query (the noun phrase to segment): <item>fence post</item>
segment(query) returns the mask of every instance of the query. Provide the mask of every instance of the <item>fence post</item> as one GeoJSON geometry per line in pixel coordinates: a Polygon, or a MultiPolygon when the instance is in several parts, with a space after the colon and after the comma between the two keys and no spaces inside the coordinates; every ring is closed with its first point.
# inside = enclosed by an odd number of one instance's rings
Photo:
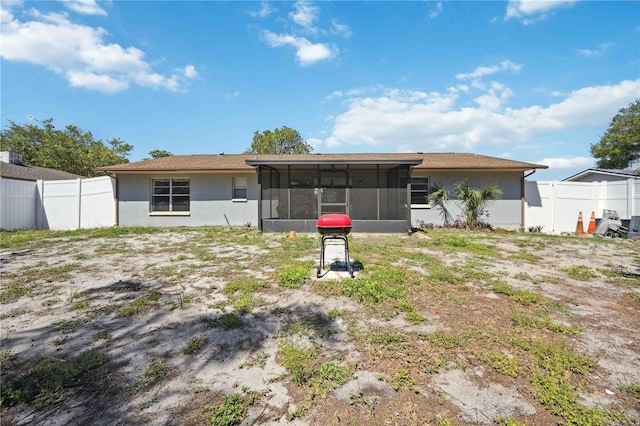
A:
{"type": "Polygon", "coordinates": [[[78,177],[77,182],[77,212],[78,214],[77,229],[81,229],[82,227],[82,179],[78,177]]]}
{"type": "Polygon", "coordinates": [[[629,220],[634,214],[635,216],[634,207],[634,184],[633,186],[634,181],[632,179],[628,179],[627,182],[627,211],[629,216],[629,220]]]}
{"type": "Polygon", "coordinates": [[[38,179],[36,184],[37,190],[37,194],[35,206],[36,210],[36,229],[44,229],[44,180],[38,179]]]}

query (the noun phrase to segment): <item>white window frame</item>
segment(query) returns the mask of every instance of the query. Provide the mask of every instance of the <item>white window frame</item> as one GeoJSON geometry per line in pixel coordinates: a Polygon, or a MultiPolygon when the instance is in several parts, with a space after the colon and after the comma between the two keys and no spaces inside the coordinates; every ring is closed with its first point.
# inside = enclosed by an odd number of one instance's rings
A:
{"type": "Polygon", "coordinates": [[[411,190],[410,198],[411,202],[411,208],[420,208],[427,209],[431,208],[431,204],[428,200],[427,197],[430,191],[430,178],[427,176],[414,176],[410,178],[411,190]],[[414,203],[414,194],[422,194],[421,200],[423,199],[425,200],[419,203],[414,203]],[[417,187],[420,189],[413,189],[417,187]]]}
{"type": "Polygon", "coordinates": [[[190,216],[191,198],[191,182],[190,178],[184,177],[156,177],[151,179],[150,186],[151,186],[150,190],[149,215],[154,216],[190,216]],[[154,197],[168,197],[169,201],[169,210],[154,210],[154,197]],[[174,197],[188,197],[189,206],[188,210],[174,210],[174,197]],[[169,183],[168,187],[169,191],[168,193],[156,193],[156,181],[168,181],[169,183]],[[185,186],[180,186],[174,185],[174,181],[187,181],[188,185],[188,190],[186,194],[182,191],[178,192],[173,188],[185,188],[185,186]]]}
{"type": "Polygon", "coordinates": [[[248,178],[239,176],[240,177],[232,177],[232,202],[246,202],[248,199],[248,178]],[[241,196],[242,194],[235,191],[244,191],[244,197],[241,196]]]}

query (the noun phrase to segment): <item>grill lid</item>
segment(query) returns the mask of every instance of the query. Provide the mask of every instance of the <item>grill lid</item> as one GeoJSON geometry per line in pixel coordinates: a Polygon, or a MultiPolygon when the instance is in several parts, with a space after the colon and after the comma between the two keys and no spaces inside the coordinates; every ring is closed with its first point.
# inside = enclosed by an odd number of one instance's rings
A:
{"type": "Polygon", "coordinates": [[[352,223],[351,218],[345,214],[324,214],[318,218],[317,225],[318,228],[352,228],[352,223]]]}

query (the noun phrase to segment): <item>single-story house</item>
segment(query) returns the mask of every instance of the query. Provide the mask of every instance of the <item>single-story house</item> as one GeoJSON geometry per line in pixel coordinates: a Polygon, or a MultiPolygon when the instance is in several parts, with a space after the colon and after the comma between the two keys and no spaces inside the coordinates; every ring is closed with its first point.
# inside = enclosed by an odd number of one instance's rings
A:
{"type": "Polygon", "coordinates": [[[0,153],[0,178],[24,181],[51,180],[65,180],[83,178],[81,176],[63,171],[49,168],[25,165],[23,164],[21,155],[13,151],[4,151],[0,153]]]}
{"type": "Polygon", "coordinates": [[[630,169],[610,169],[590,168],[566,178],[562,181],[573,182],[583,182],[618,181],[629,180],[640,181],[640,161],[639,161],[632,164],[630,169]]]}
{"type": "MultiPolygon", "coordinates": [[[[318,216],[328,213],[346,213],[352,218],[354,232],[405,232],[420,222],[438,224],[443,222],[442,211],[428,202],[427,195],[437,181],[448,189],[463,179],[476,188],[496,184],[503,190],[502,199],[490,205],[487,219],[493,226],[519,228],[524,226],[524,181],[527,176],[547,166],[467,153],[411,153],[401,154],[379,153],[374,154],[228,155],[181,155],[97,168],[116,178],[117,220],[118,226],[204,226],[208,225],[255,226],[266,232],[284,231],[315,232],[318,216]]],[[[449,209],[454,217],[460,213],[460,203],[452,201],[449,209]]]]}

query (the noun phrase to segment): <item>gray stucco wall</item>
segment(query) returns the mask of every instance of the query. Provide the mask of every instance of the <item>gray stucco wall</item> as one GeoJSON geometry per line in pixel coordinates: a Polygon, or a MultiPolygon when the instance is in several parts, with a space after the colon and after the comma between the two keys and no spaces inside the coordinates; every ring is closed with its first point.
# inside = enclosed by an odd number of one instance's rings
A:
{"type": "Polygon", "coordinates": [[[169,175],[160,173],[145,175],[119,175],[119,226],[224,226],[228,225],[237,226],[243,226],[249,223],[254,227],[258,227],[257,177],[256,173],[212,174],[173,174],[169,175]],[[151,179],[168,178],[189,178],[191,195],[190,204],[190,212],[189,216],[165,215],[150,215],[151,179]],[[232,201],[233,183],[233,177],[247,177],[247,201],[239,202],[232,201]]]}
{"type": "MultiPolygon", "coordinates": [[[[495,227],[516,228],[521,227],[521,182],[522,172],[452,172],[426,173],[415,170],[412,177],[430,177],[430,186],[442,181],[443,186],[449,190],[451,197],[455,193],[454,186],[457,182],[464,180],[472,187],[480,188],[494,184],[498,185],[503,192],[501,199],[490,203],[487,208],[488,217],[482,218],[495,227]]],[[[421,221],[427,224],[444,225],[444,218],[440,208],[433,206],[429,208],[412,208],[411,217],[412,226],[417,226],[421,221]]],[[[459,200],[448,202],[447,208],[452,217],[453,221],[461,215],[463,205],[459,200]]]]}

